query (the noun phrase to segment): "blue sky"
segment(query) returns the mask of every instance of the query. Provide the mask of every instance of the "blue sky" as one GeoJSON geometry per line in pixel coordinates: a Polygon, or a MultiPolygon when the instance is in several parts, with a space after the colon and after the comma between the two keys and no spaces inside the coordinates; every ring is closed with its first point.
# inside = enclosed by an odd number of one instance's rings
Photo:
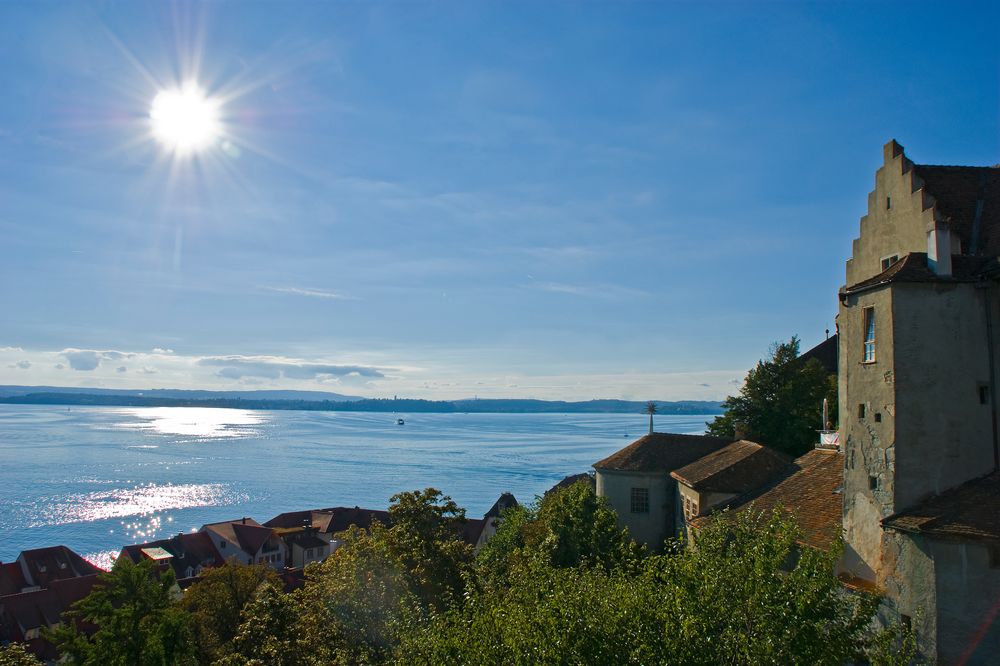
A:
{"type": "Polygon", "coordinates": [[[995,48],[1000,11],[991,4],[851,3],[264,3],[0,3],[0,268],[0,383],[149,388],[299,388],[374,396],[713,399],[725,397],[772,342],[797,334],[807,349],[834,327],[837,288],[886,140],[896,137],[920,163],[993,164],[1000,161],[1000,52],[995,48]],[[225,134],[201,153],[178,160],[150,137],[150,104],[159,91],[192,79],[220,100],[225,134]]]}

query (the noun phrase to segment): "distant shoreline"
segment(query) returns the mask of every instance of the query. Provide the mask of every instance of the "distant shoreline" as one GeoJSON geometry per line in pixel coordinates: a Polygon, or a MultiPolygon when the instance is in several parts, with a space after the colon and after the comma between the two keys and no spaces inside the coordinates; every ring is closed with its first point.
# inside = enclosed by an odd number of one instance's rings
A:
{"type": "MultiPolygon", "coordinates": [[[[645,413],[647,401],[597,400],[572,402],[523,399],[483,399],[444,401],[408,399],[365,399],[348,401],[234,398],[229,397],[207,398],[174,398],[135,395],[45,392],[0,396],[0,404],[25,405],[108,406],[141,407],[207,407],[258,410],[282,410],[360,412],[449,413],[593,413],[634,414],[645,413]]],[[[712,401],[656,401],[658,415],[711,415],[723,413],[721,403],[712,401]]]]}

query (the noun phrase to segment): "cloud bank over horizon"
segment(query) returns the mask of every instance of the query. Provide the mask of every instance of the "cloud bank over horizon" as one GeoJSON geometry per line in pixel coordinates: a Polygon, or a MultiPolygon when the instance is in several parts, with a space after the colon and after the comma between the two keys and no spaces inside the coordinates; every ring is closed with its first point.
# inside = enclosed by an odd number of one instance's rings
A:
{"type": "Polygon", "coordinates": [[[577,401],[600,398],[678,400],[718,400],[735,391],[743,372],[730,370],[695,372],[652,372],[537,374],[505,372],[478,375],[464,374],[460,367],[401,363],[363,364],[272,355],[190,355],[165,348],[154,348],[147,351],[69,348],[58,350],[26,350],[20,347],[0,347],[0,384],[135,389],[169,388],[219,390],[279,389],[325,391],[372,397],[395,396],[439,400],[477,397],[528,398],[577,401]]]}

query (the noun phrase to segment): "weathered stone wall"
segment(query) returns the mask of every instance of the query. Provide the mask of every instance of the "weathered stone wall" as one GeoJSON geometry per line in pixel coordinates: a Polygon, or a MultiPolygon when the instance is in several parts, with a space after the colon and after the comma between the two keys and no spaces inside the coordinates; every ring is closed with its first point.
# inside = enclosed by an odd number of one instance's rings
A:
{"type": "Polygon", "coordinates": [[[628,528],[630,535],[635,541],[646,544],[652,549],[660,549],[665,539],[676,535],[676,530],[674,518],[676,509],[676,482],[665,473],[624,472],[598,469],[596,473],[596,494],[606,498],[618,514],[618,527],[628,528]],[[649,489],[649,512],[644,514],[631,513],[631,491],[632,487],[649,489]]]}
{"type": "Polygon", "coordinates": [[[892,291],[886,287],[848,297],[841,305],[838,317],[839,337],[839,405],[840,433],[845,455],[844,506],[845,568],[856,576],[874,583],[881,552],[882,533],[880,521],[893,513],[896,425],[894,333],[892,323],[892,291]],[[875,315],[875,362],[864,362],[864,310],[873,306],[875,315]]]}
{"type": "Polygon", "coordinates": [[[936,652],[935,638],[937,633],[937,608],[936,563],[930,546],[922,536],[898,533],[890,530],[885,532],[883,540],[883,551],[878,586],[884,593],[885,619],[890,623],[901,622],[904,616],[908,617],[918,636],[918,647],[921,653],[930,663],[934,663],[936,652]]]}
{"type": "Polygon", "coordinates": [[[991,403],[980,404],[979,387],[989,383],[989,361],[984,306],[988,292],[971,284],[900,284],[892,286],[896,399],[895,511],[901,511],[925,499],[992,471],[994,466],[991,403]]]}
{"type": "Polygon", "coordinates": [[[939,664],[993,665],[1000,661],[1000,568],[992,567],[988,545],[981,542],[951,543],[934,540],[929,543],[935,561],[937,610],[937,656],[939,664]]]}

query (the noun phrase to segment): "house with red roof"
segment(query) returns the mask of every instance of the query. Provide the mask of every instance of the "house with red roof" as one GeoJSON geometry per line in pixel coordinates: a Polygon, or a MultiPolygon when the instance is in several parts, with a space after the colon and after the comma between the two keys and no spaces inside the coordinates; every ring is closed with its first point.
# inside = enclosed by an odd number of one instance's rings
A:
{"type": "Polygon", "coordinates": [[[289,561],[287,546],[273,528],[261,525],[251,518],[245,517],[239,520],[219,522],[203,525],[199,531],[208,535],[220,555],[226,560],[232,559],[245,564],[264,564],[278,571],[283,570],[289,561]]]}
{"type": "Polygon", "coordinates": [[[58,656],[53,645],[44,638],[42,630],[53,628],[61,622],[61,616],[72,604],[88,595],[103,570],[88,562],[64,545],[23,551],[14,562],[0,564],[0,645],[9,642],[25,643],[27,649],[43,660],[54,660],[58,656]]]}

